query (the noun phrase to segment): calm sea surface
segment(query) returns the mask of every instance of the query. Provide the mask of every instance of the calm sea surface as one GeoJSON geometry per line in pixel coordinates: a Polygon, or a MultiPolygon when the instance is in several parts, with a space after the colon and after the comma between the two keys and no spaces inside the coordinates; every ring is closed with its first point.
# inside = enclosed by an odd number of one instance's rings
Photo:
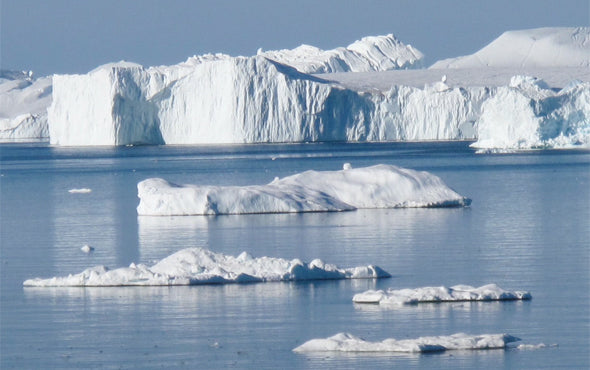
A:
{"type": "Polygon", "coordinates": [[[476,155],[465,142],[446,143],[336,144],[207,146],[158,146],[107,148],[57,148],[42,144],[0,144],[0,196],[0,352],[2,369],[53,368],[371,368],[590,368],[590,151],[543,151],[498,155],[476,155]],[[162,177],[173,182],[222,185],[263,184],[305,170],[338,170],[348,161],[355,167],[386,163],[435,173],[460,194],[474,199],[471,208],[368,210],[340,213],[198,217],[137,217],[137,182],[149,177],[162,177]],[[24,279],[68,275],[98,264],[117,268],[134,262],[151,263],[181,249],[198,246],[235,256],[244,250],[255,256],[310,259],[319,258],[343,267],[375,263],[394,276],[377,281],[336,281],[180,287],[74,288],[22,288],[24,279]],[[558,345],[535,350],[452,351],[435,354],[295,354],[291,350],[307,340],[332,336],[343,331],[371,340],[415,338],[427,335],[506,333],[522,338],[522,343],[558,345]],[[530,290],[534,299],[526,302],[437,304],[390,308],[352,304],[351,296],[364,290],[463,284],[478,286],[493,282],[506,289],[530,290]],[[91,188],[91,194],[70,194],[73,188],[91,188]],[[88,255],[79,249],[87,243],[96,249],[88,255]]]}

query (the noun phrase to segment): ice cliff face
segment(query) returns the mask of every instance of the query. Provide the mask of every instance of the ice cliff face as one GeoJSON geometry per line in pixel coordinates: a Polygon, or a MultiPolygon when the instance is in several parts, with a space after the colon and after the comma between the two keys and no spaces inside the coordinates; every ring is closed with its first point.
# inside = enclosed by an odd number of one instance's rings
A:
{"type": "Polygon", "coordinates": [[[365,38],[346,47],[325,51],[309,46],[288,50],[262,52],[252,57],[233,57],[223,54],[195,56],[177,65],[147,68],[133,63],[122,62],[105,65],[83,75],[59,75],[34,81],[28,74],[17,73],[0,80],[0,139],[49,137],[53,145],[181,144],[337,141],[397,141],[479,139],[475,146],[483,148],[537,148],[589,146],[588,95],[590,48],[590,30],[586,28],[566,29],[557,28],[508,32],[462,64],[450,63],[446,67],[469,66],[469,69],[453,69],[454,82],[449,87],[445,81],[407,84],[407,78],[419,78],[421,73],[446,75],[445,70],[427,70],[345,73],[363,81],[362,87],[337,82],[327,74],[319,76],[314,73],[342,71],[382,71],[419,65],[422,54],[389,35],[365,38]],[[586,81],[556,92],[538,83],[524,83],[507,86],[507,79],[498,84],[489,68],[487,83],[473,82],[470,78],[489,65],[520,69],[523,65],[540,67],[570,65],[564,75],[586,81]],[[520,49],[528,48],[525,58],[512,49],[511,43],[518,43],[520,49]],[[385,84],[383,74],[399,76],[404,72],[406,80],[396,78],[385,84]],[[471,63],[486,59],[483,65],[471,63]]]}
{"type": "Polygon", "coordinates": [[[117,64],[104,66],[84,75],[54,76],[54,99],[49,111],[50,142],[59,145],[98,145],[226,143],[333,141],[435,140],[474,138],[473,124],[479,115],[481,103],[490,96],[491,90],[485,88],[451,89],[441,83],[424,89],[399,86],[393,88],[386,94],[375,94],[352,91],[261,56],[232,58],[224,57],[209,61],[194,62],[192,66],[145,68],[132,64],[117,64]]]}
{"type": "Polygon", "coordinates": [[[48,137],[47,118],[46,107],[51,103],[52,85],[52,81],[51,76],[34,80],[31,72],[0,71],[0,140],[8,140],[39,139],[48,137]]]}
{"type": "Polygon", "coordinates": [[[516,76],[512,80],[509,86],[499,88],[496,94],[482,105],[482,113],[478,123],[478,141],[471,146],[484,149],[519,149],[542,148],[565,148],[577,146],[590,147],[590,83],[574,83],[558,92],[551,90],[541,81],[530,77],[516,76]]]}
{"type": "Polygon", "coordinates": [[[346,48],[342,47],[330,50],[323,50],[313,46],[305,45],[292,49],[273,51],[259,52],[258,54],[281,63],[289,65],[304,73],[362,72],[414,68],[421,68],[424,56],[421,52],[410,45],[405,45],[392,34],[384,36],[372,36],[363,38],[353,43],[346,48]]]}

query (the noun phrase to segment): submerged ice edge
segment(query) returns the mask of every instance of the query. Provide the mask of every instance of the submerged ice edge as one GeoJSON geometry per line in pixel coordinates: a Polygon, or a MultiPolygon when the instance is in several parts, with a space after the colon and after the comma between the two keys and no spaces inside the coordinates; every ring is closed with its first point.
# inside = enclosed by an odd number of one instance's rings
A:
{"type": "Polygon", "coordinates": [[[447,336],[434,336],[420,337],[416,339],[410,339],[398,340],[391,338],[378,342],[371,342],[348,333],[339,333],[331,337],[323,339],[312,339],[293,349],[294,352],[302,353],[315,352],[399,352],[407,353],[438,352],[449,350],[469,350],[502,349],[506,348],[509,343],[520,341],[521,339],[508,334],[492,334],[470,335],[463,333],[459,333],[447,336]]]}
{"type": "Polygon", "coordinates": [[[98,266],[87,269],[80,273],[61,277],[28,279],[23,282],[24,287],[92,287],[193,285],[239,283],[318,280],[386,278],[392,276],[379,267],[371,265],[348,268],[340,268],[334,265],[325,263],[318,259],[305,263],[298,259],[288,260],[280,258],[266,257],[255,258],[244,252],[236,257],[213,252],[202,248],[188,248],[177,252],[161,260],[150,267],[140,264],[110,270],[104,266],[98,266]]]}
{"type": "Polygon", "coordinates": [[[137,209],[138,215],[145,216],[207,215],[316,212],[345,211],[367,208],[465,207],[470,205],[471,199],[462,196],[451,189],[438,177],[428,172],[422,172],[384,164],[361,168],[352,168],[349,163],[345,163],[341,171],[307,171],[280,179],[276,179],[267,185],[231,186],[179,185],[157,178],[148,179],[137,184],[140,201],[137,209]]]}
{"type": "Polygon", "coordinates": [[[489,284],[477,288],[472,286],[464,285],[457,285],[449,288],[444,286],[436,287],[426,287],[413,289],[389,290],[369,290],[365,292],[357,294],[352,299],[354,303],[367,304],[399,305],[425,303],[473,301],[499,301],[522,300],[529,300],[533,298],[529,291],[511,291],[505,290],[494,284],[489,284]]]}

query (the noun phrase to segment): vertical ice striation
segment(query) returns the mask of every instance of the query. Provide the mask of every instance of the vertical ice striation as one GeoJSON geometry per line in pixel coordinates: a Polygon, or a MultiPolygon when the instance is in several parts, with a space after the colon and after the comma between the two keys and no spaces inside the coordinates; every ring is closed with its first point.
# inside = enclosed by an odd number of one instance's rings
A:
{"type": "Polygon", "coordinates": [[[144,68],[129,62],[103,66],[85,75],[54,76],[54,101],[49,110],[51,144],[74,145],[175,144],[332,141],[437,140],[474,138],[473,124],[478,116],[482,102],[491,94],[487,88],[464,88],[444,89],[432,87],[419,88],[396,86],[386,94],[361,92],[343,88],[331,82],[298,71],[294,68],[260,56],[248,57],[220,58],[175,66],[144,68]]]}

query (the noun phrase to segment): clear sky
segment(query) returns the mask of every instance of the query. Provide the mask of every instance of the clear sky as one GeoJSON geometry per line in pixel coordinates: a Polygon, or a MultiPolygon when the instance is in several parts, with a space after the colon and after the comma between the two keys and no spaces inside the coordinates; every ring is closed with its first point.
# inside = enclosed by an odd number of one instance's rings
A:
{"type": "Polygon", "coordinates": [[[1,43],[0,68],[15,70],[33,70],[37,76],[59,73],[84,73],[103,63],[126,60],[146,65],[176,64],[195,54],[221,52],[233,55],[254,55],[259,47],[266,50],[292,48],[304,43],[327,49],[347,45],[364,36],[393,33],[404,43],[413,45],[424,53],[428,65],[440,59],[473,53],[507,30],[560,26],[588,26],[590,22],[590,0],[389,0],[293,0],[289,1],[275,0],[0,0],[1,23],[0,27],[1,43]]]}

